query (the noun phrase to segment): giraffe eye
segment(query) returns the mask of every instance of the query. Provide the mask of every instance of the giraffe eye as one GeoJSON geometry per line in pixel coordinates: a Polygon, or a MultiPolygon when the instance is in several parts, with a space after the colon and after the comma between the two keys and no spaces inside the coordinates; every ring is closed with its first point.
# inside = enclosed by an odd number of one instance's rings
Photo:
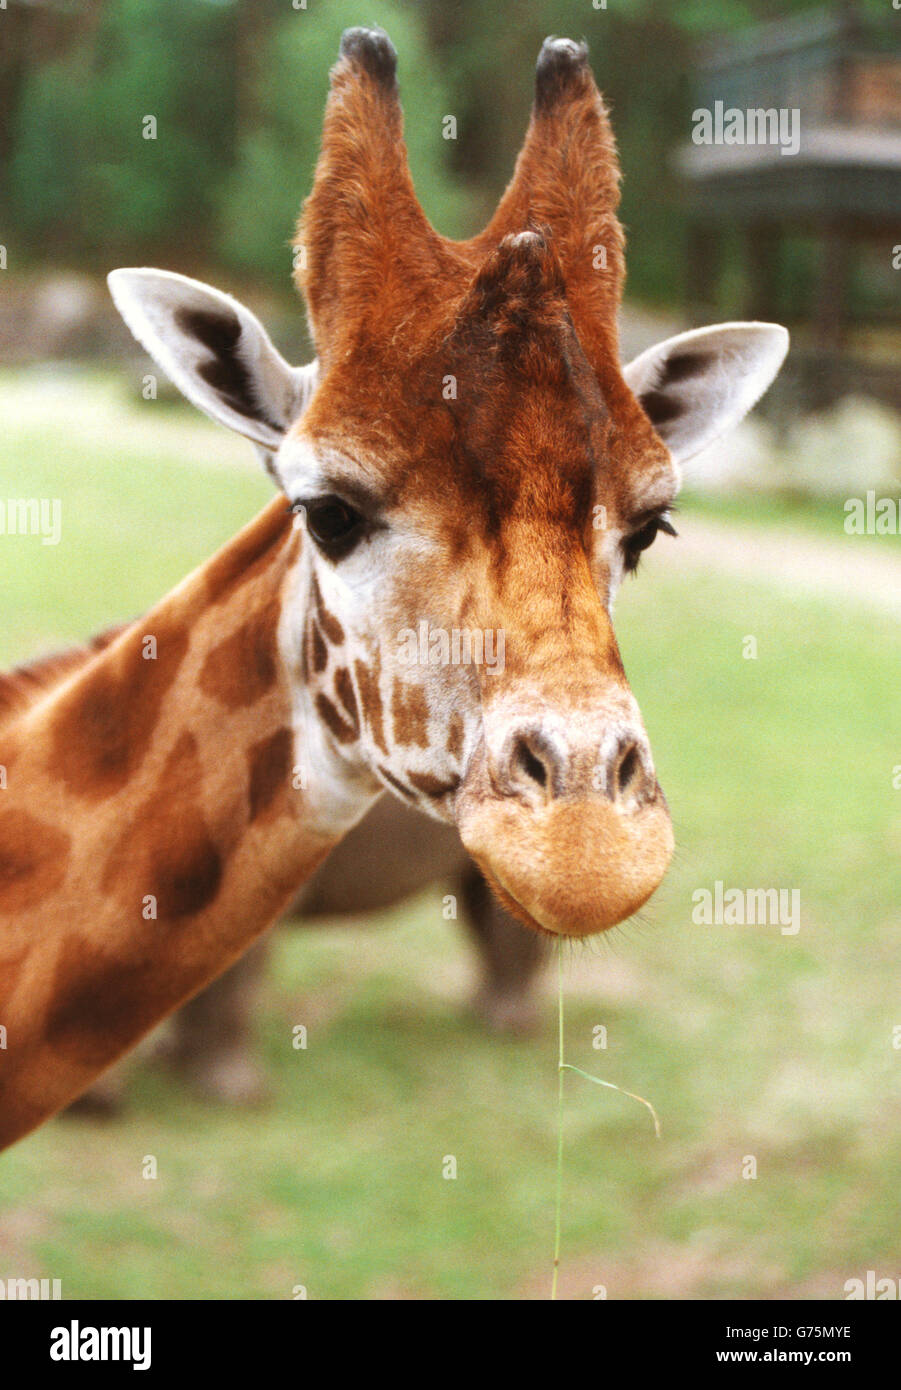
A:
{"type": "Polygon", "coordinates": [[[307,530],[313,539],[327,557],[333,559],[340,559],[349,554],[362,536],[364,528],[364,519],[361,514],[339,497],[330,495],[305,503],[307,530]]]}
{"type": "Polygon", "coordinates": [[[678,535],[668,515],[664,513],[650,518],[637,530],[624,540],[623,545],[625,569],[627,573],[634,573],[639,565],[641,554],[651,546],[660,530],[672,536],[678,535]]]}

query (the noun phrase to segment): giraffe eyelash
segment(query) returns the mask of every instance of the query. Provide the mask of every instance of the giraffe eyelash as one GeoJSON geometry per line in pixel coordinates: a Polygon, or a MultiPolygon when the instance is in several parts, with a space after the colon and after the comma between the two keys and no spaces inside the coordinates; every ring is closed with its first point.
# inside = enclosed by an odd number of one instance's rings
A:
{"type": "Polygon", "coordinates": [[[671,520],[671,515],[675,509],[672,505],[659,512],[650,515],[643,519],[641,525],[622,541],[625,573],[635,574],[638,570],[642,553],[652,545],[660,531],[675,538],[678,534],[671,520]]]}

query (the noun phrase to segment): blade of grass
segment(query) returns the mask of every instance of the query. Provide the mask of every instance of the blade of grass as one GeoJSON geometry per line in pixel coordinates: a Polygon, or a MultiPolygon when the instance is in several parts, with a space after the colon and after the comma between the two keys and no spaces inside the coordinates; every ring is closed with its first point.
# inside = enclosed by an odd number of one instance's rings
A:
{"type": "Polygon", "coordinates": [[[597,1085],[611,1089],[637,1101],[648,1109],[653,1119],[656,1139],[661,1139],[661,1126],[656,1110],[648,1100],[615,1084],[597,1077],[565,1061],[564,1046],[563,961],[562,938],[557,939],[558,988],[558,1102],[557,1125],[557,1158],[555,1208],[555,1232],[551,1300],[556,1302],[561,1243],[562,1188],[563,1174],[563,1073],[568,1070],[597,1085]]]}
{"type": "Polygon", "coordinates": [[[558,1104],[557,1127],[557,1161],[555,1211],[555,1235],[551,1300],[556,1300],[561,1238],[562,1185],[563,1165],[563,1083],[565,1066],[564,1057],[564,1024],[562,938],[558,938],[557,945],[558,979],[558,1104]]]}
{"type": "Polygon", "coordinates": [[[560,1063],[561,1070],[569,1070],[574,1072],[589,1081],[600,1086],[612,1089],[639,1102],[648,1109],[653,1119],[656,1138],[661,1139],[661,1128],[658,1116],[651,1102],[637,1094],[590,1074],[572,1064],[560,1063]]]}

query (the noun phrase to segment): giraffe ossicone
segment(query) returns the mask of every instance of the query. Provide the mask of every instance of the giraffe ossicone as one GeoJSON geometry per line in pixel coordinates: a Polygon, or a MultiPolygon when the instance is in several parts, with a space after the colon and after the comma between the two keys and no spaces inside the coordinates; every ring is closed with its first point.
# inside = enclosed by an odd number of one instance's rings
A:
{"type": "Polygon", "coordinates": [[[38,679],[0,679],[0,756],[8,781],[0,796],[0,1016],[9,1044],[0,1058],[0,1142],[11,1142],[74,1097],[151,1026],[231,964],[271,922],[330,849],[384,790],[455,825],[504,904],[535,929],[577,936],[606,929],[635,911],[660,884],[673,848],[673,832],[640,713],[623,671],[610,617],[617,585],[667,523],[684,461],[739,420],[775,377],[788,345],[780,326],[732,323],[677,336],[621,367],[615,328],[624,270],[614,139],[582,45],[549,39],[539,55],[532,118],[513,178],[486,230],[465,243],[442,238],[425,219],[409,178],[391,42],[378,30],[347,33],[332,78],[314,184],[297,230],[296,278],[308,307],[317,360],[298,369],[285,362],[254,315],[230,296],[177,274],[149,269],[113,271],[110,291],[134,334],[195,406],[254,443],[281,492],[261,516],[139,622],[38,679]],[[503,648],[503,660],[411,659],[402,637],[425,624],[453,652],[503,648]]]}

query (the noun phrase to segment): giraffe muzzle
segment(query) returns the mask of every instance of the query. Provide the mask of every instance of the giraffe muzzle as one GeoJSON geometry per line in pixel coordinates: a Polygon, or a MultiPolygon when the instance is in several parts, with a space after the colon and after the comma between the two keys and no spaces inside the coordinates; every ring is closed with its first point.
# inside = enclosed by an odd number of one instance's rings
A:
{"type": "Polygon", "coordinates": [[[673,831],[665,797],[657,782],[644,729],[613,723],[591,749],[572,745],[562,722],[515,724],[492,751],[490,737],[476,749],[456,801],[456,820],[465,847],[483,870],[503,903],[530,926],[559,935],[584,936],[607,930],[638,910],[661,883],[674,849],[673,831]]]}

